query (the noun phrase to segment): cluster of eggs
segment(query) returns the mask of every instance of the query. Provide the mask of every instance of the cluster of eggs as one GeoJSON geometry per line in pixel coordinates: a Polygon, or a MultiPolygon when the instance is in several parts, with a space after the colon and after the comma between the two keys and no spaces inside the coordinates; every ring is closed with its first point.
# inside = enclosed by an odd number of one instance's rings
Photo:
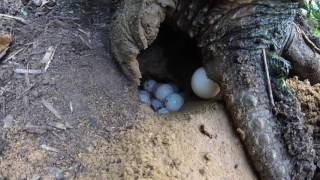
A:
{"type": "MultiPolygon", "coordinates": [[[[171,83],[167,84],[163,84],[159,83],[154,80],[148,80],[144,82],[142,90],[139,91],[139,97],[141,102],[145,104],[149,105],[156,111],[160,114],[167,114],[171,112],[176,112],[180,110],[184,103],[184,98],[180,92],[179,94],[179,88],[175,85],[171,83]]],[[[200,98],[205,99],[211,99],[218,95],[220,91],[220,85],[208,78],[204,68],[200,66],[193,74],[191,81],[191,87],[195,95],[196,95],[200,98]]]]}
{"type": "Polygon", "coordinates": [[[167,114],[171,112],[175,112],[179,111],[182,107],[184,103],[184,99],[182,93],[179,93],[179,88],[175,85],[171,83],[164,84],[156,82],[155,80],[148,80],[144,82],[143,87],[139,92],[139,98],[142,103],[148,105],[150,105],[153,109],[155,111],[162,115],[167,114]]]}

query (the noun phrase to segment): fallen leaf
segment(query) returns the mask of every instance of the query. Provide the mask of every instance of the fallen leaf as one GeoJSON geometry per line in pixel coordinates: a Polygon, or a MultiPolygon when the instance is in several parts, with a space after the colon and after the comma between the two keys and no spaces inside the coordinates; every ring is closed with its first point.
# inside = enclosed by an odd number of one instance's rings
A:
{"type": "Polygon", "coordinates": [[[0,59],[4,56],[9,48],[9,47],[13,40],[12,36],[8,34],[4,34],[6,35],[0,35],[0,59]]]}

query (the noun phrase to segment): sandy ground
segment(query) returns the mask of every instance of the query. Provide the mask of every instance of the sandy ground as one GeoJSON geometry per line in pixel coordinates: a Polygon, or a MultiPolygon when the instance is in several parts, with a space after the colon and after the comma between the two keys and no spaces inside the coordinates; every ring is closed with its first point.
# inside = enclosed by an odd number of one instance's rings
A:
{"type": "MultiPolygon", "coordinates": [[[[53,179],[62,175],[68,179],[153,179],[157,180],[174,179],[240,179],[256,179],[248,164],[240,142],[232,130],[225,112],[222,105],[212,102],[198,102],[188,104],[182,112],[165,118],[160,117],[153,112],[149,107],[142,106],[139,115],[140,122],[131,129],[123,131],[118,135],[119,141],[115,142],[108,141],[104,138],[98,138],[92,142],[90,146],[78,153],[74,158],[80,164],[75,166],[59,168],[51,167],[48,168],[48,163],[56,154],[61,152],[49,152],[33,145],[32,141],[24,139],[10,145],[13,147],[6,152],[0,164],[2,174],[13,179],[18,179],[22,177],[30,178],[40,176],[44,179],[53,179]],[[202,132],[200,127],[204,127],[207,135],[202,132]],[[20,153],[24,153],[23,157],[17,157],[20,153]]],[[[56,159],[55,163],[63,162],[63,160],[56,159]]]]}
{"type": "Polygon", "coordinates": [[[162,118],[156,115],[147,107],[142,108],[141,112],[143,121],[132,130],[123,133],[123,137],[119,144],[113,144],[111,149],[116,148],[114,159],[122,162],[123,172],[119,173],[119,164],[107,171],[102,171],[104,163],[110,161],[108,154],[110,153],[110,144],[99,143],[97,147],[103,147],[94,150],[89,154],[83,154],[82,158],[87,167],[94,169],[93,174],[87,174],[91,177],[99,177],[103,179],[118,179],[120,174],[125,179],[211,179],[255,179],[246,159],[240,142],[233,132],[227,118],[222,105],[211,102],[204,103],[201,102],[197,103],[188,104],[182,112],[165,118],[162,118]],[[208,134],[203,134],[199,128],[203,126],[208,134]],[[96,157],[105,157],[101,159],[96,157]],[[101,174],[97,172],[105,172],[101,174]]]}

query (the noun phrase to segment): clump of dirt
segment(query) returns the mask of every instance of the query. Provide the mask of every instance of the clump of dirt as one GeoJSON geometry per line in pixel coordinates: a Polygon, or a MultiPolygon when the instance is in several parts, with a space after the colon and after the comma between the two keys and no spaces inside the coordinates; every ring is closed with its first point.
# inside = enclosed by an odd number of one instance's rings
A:
{"type": "Polygon", "coordinates": [[[311,85],[309,81],[308,80],[300,81],[297,76],[293,78],[288,80],[287,83],[290,88],[291,88],[298,99],[300,101],[302,110],[305,114],[305,116],[309,124],[311,124],[316,125],[320,120],[320,84],[311,85]]]}

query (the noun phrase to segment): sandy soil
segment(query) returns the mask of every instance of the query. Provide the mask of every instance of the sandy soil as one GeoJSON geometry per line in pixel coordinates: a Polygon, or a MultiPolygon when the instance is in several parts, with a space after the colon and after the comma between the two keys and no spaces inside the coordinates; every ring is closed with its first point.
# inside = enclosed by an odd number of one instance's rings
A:
{"type": "Polygon", "coordinates": [[[86,166],[95,169],[89,174],[85,174],[91,177],[98,177],[104,179],[118,179],[120,174],[123,179],[209,179],[255,179],[254,175],[251,171],[244,154],[239,140],[233,133],[222,105],[211,102],[204,103],[200,102],[187,105],[183,112],[164,118],[155,115],[149,107],[143,107],[141,113],[143,121],[133,129],[125,132],[121,141],[117,144],[113,144],[111,149],[116,149],[113,157],[115,161],[121,161],[121,171],[119,174],[119,165],[109,169],[109,171],[100,171],[106,168],[102,166],[110,160],[110,144],[98,143],[99,148],[88,154],[83,154],[82,159],[86,166]],[[204,127],[208,134],[206,135],[201,132],[200,127],[204,127]]]}

